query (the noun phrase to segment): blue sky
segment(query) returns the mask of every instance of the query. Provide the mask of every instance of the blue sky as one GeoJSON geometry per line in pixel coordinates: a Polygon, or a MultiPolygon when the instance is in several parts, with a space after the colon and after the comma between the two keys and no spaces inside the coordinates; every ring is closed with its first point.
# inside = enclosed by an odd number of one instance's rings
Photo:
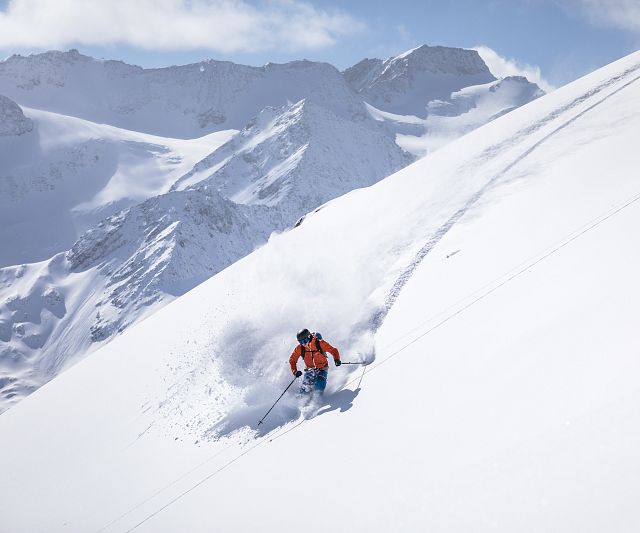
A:
{"type": "Polygon", "coordinates": [[[255,65],[304,58],[330,62],[342,70],[365,57],[385,58],[422,44],[464,47],[487,46],[515,66],[539,68],[543,78],[558,86],[640,48],[640,0],[398,0],[390,1],[360,0],[111,0],[0,0],[0,54],[5,57],[13,53],[27,53],[50,49],[76,48],[92,56],[122,60],[148,67],[187,63],[213,58],[255,65]]]}

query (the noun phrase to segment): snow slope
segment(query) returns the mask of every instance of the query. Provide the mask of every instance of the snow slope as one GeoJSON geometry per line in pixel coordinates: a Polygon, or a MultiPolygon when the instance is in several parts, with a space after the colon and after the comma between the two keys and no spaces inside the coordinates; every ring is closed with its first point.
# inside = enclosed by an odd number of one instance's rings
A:
{"type": "Polygon", "coordinates": [[[640,221],[637,140],[640,129],[640,53],[636,53],[492,122],[371,187],[348,194],[307,219],[299,228],[280,236],[153,315],[1,416],[2,528],[17,533],[30,531],[282,531],[335,529],[339,531],[636,531],[640,525],[637,506],[640,430],[637,317],[639,254],[635,229],[640,221]],[[319,330],[342,351],[344,360],[375,360],[364,377],[344,366],[330,371],[330,389],[311,420],[300,419],[295,398],[289,393],[258,433],[254,425],[291,379],[286,362],[295,330],[304,325],[319,330]]]}
{"type": "Polygon", "coordinates": [[[200,159],[227,141],[236,131],[222,131],[191,141],[163,138],[120,129],[54,113],[27,108],[24,115],[19,106],[6,97],[0,97],[3,128],[14,123],[14,130],[0,136],[0,240],[0,267],[42,261],[70,248],[80,235],[103,219],[125,208],[167,191],[180,176],[186,172],[200,159]],[[6,119],[3,102],[12,104],[17,122],[6,119]]]}

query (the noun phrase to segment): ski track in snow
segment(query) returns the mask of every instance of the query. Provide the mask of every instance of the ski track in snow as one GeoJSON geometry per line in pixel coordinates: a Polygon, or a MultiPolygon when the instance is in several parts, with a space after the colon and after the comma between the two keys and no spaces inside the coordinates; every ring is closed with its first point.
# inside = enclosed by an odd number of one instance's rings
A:
{"type": "MultiPolygon", "coordinates": [[[[438,229],[416,254],[395,282],[386,298],[382,309],[374,315],[371,323],[373,331],[377,331],[383,323],[385,318],[400,294],[403,288],[424,259],[450,230],[480,199],[483,195],[497,184],[505,175],[544,143],[577,120],[609,99],[639,80],[640,75],[632,79],[597,101],[548,133],[526,150],[492,178],[480,189],[438,229]]],[[[568,112],[626,78],[640,69],[640,63],[613,77],[585,93],[580,97],[550,113],[546,117],[527,128],[521,130],[509,141],[498,143],[488,148],[478,157],[466,166],[471,168],[522,142],[526,142],[532,135],[568,112]]]]}

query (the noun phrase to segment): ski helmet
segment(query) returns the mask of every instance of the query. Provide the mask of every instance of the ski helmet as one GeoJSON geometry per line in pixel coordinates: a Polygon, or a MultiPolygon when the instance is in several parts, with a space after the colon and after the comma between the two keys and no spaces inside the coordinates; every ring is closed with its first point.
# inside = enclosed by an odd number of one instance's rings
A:
{"type": "Polygon", "coordinates": [[[300,342],[304,341],[310,337],[310,332],[308,329],[304,328],[297,333],[296,337],[298,341],[299,342],[300,342]]]}

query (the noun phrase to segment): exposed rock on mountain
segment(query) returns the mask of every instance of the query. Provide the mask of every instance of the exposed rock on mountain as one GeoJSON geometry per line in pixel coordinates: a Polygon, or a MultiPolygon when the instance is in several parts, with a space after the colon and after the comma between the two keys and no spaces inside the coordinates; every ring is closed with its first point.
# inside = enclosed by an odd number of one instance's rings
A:
{"type": "Polygon", "coordinates": [[[19,136],[29,132],[33,130],[33,124],[31,120],[24,116],[22,109],[13,101],[5,96],[0,95],[0,137],[19,136]]]}
{"type": "Polygon", "coordinates": [[[387,60],[373,59],[365,59],[344,72],[345,79],[368,103],[381,110],[402,115],[413,115],[424,119],[427,114],[426,104],[433,100],[446,100],[453,93],[467,87],[491,82],[496,80],[476,51],[438,46],[434,47],[424,45],[387,60]]]}
{"type": "Polygon", "coordinates": [[[0,269],[0,294],[6,295],[0,302],[0,389],[0,410],[28,394],[98,345],[154,311],[249,253],[267,240],[272,228],[282,226],[277,214],[263,206],[242,206],[225,199],[209,187],[202,187],[161,195],[108,218],[83,235],[66,254],[59,254],[48,262],[0,269]]]}
{"type": "Polygon", "coordinates": [[[248,126],[221,148],[195,166],[193,170],[178,181],[174,188],[183,189],[195,183],[206,183],[236,203],[271,206],[282,213],[283,221],[289,225],[306,213],[325,202],[356,188],[368,186],[408,164],[412,159],[395,144],[393,138],[374,120],[368,117],[358,121],[348,120],[317,104],[311,98],[277,109],[269,108],[260,113],[248,126]]]}

